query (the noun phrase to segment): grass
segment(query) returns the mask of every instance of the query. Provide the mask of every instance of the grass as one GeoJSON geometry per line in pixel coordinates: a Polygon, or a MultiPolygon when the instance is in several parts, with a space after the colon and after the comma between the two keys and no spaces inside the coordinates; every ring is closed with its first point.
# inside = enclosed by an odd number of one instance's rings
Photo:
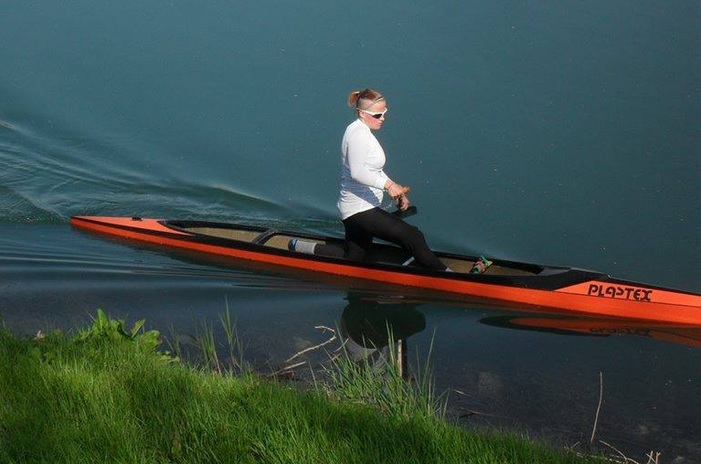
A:
{"type": "MultiPolygon", "coordinates": [[[[374,358],[369,356],[356,360],[346,349],[346,344],[342,345],[339,355],[333,357],[333,363],[325,369],[325,382],[317,382],[317,389],[324,390],[329,397],[342,401],[370,405],[385,415],[402,419],[414,419],[421,417],[428,419],[445,419],[447,404],[447,397],[436,394],[431,374],[429,364],[425,363],[423,368],[419,367],[414,375],[409,377],[402,370],[398,346],[391,331],[388,327],[388,345],[382,350],[375,350],[374,358]]],[[[417,359],[417,366],[421,364],[417,359]]]]}
{"type": "Polygon", "coordinates": [[[586,461],[570,453],[556,451],[512,435],[472,433],[440,419],[430,405],[438,404],[432,395],[412,399],[416,387],[401,387],[387,372],[371,381],[353,367],[347,359],[337,366],[330,383],[340,389],[321,387],[305,393],[245,372],[235,375],[230,371],[184,365],[171,353],[158,351],[161,339],[156,331],[144,331],[142,321],[128,331],[123,321],[114,321],[100,311],[92,326],[71,336],[56,331],[37,338],[18,338],[0,328],[0,463],[81,463],[85,462],[142,463],[368,463],[389,462],[414,463],[578,463],[586,461]]]}

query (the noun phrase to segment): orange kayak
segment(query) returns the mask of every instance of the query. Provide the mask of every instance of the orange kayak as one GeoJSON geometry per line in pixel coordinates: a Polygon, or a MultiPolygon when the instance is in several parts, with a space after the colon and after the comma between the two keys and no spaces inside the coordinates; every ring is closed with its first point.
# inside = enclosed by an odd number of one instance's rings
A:
{"type": "Polygon", "coordinates": [[[479,257],[439,252],[435,253],[453,272],[424,270],[412,263],[411,257],[404,249],[388,244],[375,244],[365,261],[360,263],[333,256],[320,256],[303,247],[307,252],[289,250],[289,241],[296,240],[311,245],[311,251],[318,244],[342,247],[342,239],[338,238],[248,225],[209,222],[121,217],[78,216],[70,218],[73,227],[133,241],[145,242],[165,247],[245,260],[286,268],[294,268],[306,271],[437,291],[456,296],[475,297],[530,306],[542,310],[649,321],[701,326],[701,294],[616,279],[604,273],[574,268],[542,265],[494,259],[483,273],[471,273],[479,257]]]}

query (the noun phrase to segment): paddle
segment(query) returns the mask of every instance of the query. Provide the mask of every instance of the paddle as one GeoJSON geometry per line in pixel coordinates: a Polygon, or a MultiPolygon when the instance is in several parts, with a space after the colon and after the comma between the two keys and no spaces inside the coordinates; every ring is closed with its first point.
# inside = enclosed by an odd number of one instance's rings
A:
{"type": "Polygon", "coordinates": [[[414,215],[417,214],[417,207],[412,205],[413,206],[410,206],[405,210],[396,209],[396,210],[392,212],[392,214],[400,218],[406,218],[414,215]]]}

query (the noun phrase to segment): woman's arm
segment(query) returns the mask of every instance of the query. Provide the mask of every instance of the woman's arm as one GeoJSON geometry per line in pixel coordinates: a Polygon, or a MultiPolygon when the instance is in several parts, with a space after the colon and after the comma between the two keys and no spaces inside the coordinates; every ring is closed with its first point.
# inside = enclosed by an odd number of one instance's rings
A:
{"type": "Polygon", "coordinates": [[[390,180],[381,167],[373,167],[368,163],[370,150],[369,144],[363,143],[360,139],[349,144],[347,157],[347,161],[350,172],[351,178],[355,181],[361,184],[371,186],[380,189],[385,189],[386,183],[390,180]]]}

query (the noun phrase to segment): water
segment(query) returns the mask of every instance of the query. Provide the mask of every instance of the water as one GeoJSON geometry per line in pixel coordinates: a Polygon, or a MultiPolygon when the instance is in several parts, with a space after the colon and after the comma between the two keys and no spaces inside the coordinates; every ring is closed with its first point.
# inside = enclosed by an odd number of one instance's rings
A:
{"type": "Polygon", "coordinates": [[[667,459],[701,460],[701,368],[693,336],[664,340],[637,329],[616,328],[614,336],[586,337],[489,325],[495,316],[514,317],[517,313],[477,302],[459,305],[422,295],[408,295],[401,289],[377,289],[242,268],[101,239],[70,229],[67,219],[74,214],[132,215],[238,221],[339,233],[335,208],[341,133],[353,116],[343,104],[349,90],[372,86],[388,95],[390,111],[380,138],[389,156],[389,175],[412,188],[412,199],[421,212],[410,220],[424,230],[432,246],[450,251],[476,251],[490,256],[595,269],[623,278],[701,292],[701,182],[701,65],[699,54],[701,13],[693,2],[675,1],[661,5],[636,2],[459,2],[443,0],[428,5],[362,1],[347,5],[308,0],[303,5],[280,1],[142,2],[77,1],[60,3],[40,1],[2,3],[0,30],[0,310],[7,326],[25,334],[50,326],[69,328],[84,324],[99,306],[117,316],[146,319],[152,327],[192,334],[200,321],[215,321],[229,303],[253,363],[275,369],[292,353],[326,339],[315,326],[337,327],[351,314],[374,314],[377,305],[401,308],[410,348],[425,352],[433,337],[437,382],[450,390],[454,409],[464,411],[464,423],[505,425],[568,444],[589,438],[599,395],[599,372],[603,373],[605,396],[598,436],[632,453],[655,448],[667,459]]]}

